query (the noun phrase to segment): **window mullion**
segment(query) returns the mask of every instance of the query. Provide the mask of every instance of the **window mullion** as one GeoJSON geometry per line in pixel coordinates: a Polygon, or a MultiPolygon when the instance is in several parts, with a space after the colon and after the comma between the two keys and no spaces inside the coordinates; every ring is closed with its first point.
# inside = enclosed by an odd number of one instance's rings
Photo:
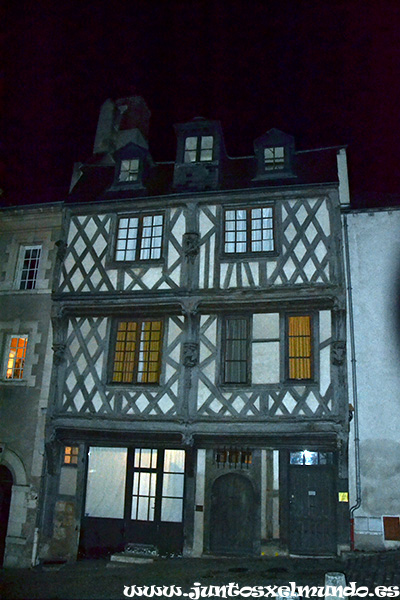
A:
{"type": "Polygon", "coordinates": [[[142,247],[143,229],[143,216],[139,216],[141,217],[138,217],[138,225],[137,238],[137,242],[135,260],[140,260],[142,247]]]}
{"type": "Polygon", "coordinates": [[[142,319],[136,320],[137,324],[135,346],[134,364],[133,369],[133,383],[138,383],[139,362],[140,354],[141,337],[142,327],[144,322],[142,319]]]}
{"type": "Polygon", "coordinates": [[[247,238],[247,242],[246,246],[247,252],[251,252],[252,250],[252,229],[251,212],[251,208],[247,208],[246,211],[246,226],[247,238]]]}

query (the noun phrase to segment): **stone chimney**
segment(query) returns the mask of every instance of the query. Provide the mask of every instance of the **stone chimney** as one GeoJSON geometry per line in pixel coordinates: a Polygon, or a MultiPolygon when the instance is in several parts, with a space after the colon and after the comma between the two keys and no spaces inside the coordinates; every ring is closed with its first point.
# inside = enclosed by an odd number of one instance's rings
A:
{"type": "Polygon", "coordinates": [[[148,150],[148,139],[149,124],[151,112],[143,98],[139,96],[133,96],[116,100],[116,101],[109,99],[105,101],[101,108],[97,127],[93,151],[94,154],[111,153],[119,149],[132,142],[148,150]]]}

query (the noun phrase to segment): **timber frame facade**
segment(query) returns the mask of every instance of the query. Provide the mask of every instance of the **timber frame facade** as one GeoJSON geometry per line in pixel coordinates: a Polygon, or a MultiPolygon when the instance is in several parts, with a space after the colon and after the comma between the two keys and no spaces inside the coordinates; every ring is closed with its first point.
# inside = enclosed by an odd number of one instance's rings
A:
{"type": "Polygon", "coordinates": [[[42,521],[41,557],[71,559],[79,555],[98,555],[122,550],[127,544],[152,544],[161,553],[252,555],[275,552],[310,555],[332,555],[349,548],[348,513],[348,406],[345,350],[346,328],[345,286],[341,236],[340,205],[346,202],[345,148],[295,152],[293,138],[274,129],[255,141],[255,156],[232,160],[226,155],[220,123],[199,119],[177,126],[178,148],[176,163],[154,164],[145,142],[149,112],[140,97],[106,102],[101,111],[93,158],[75,169],[70,197],[66,200],[53,294],[54,363],[46,439],[47,469],[42,521]]]}

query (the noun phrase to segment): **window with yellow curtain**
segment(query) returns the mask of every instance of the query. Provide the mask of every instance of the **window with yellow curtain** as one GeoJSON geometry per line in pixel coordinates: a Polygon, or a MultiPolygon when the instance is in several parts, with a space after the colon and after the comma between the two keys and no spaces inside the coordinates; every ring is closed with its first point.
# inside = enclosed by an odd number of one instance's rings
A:
{"type": "Polygon", "coordinates": [[[143,383],[158,384],[160,379],[161,361],[162,331],[162,320],[136,320],[134,321],[119,321],[117,326],[115,348],[113,360],[112,377],[112,383],[143,383]]]}
{"type": "Polygon", "coordinates": [[[288,354],[289,366],[288,373],[289,379],[312,379],[312,319],[310,315],[297,315],[288,317],[288,354]]]}

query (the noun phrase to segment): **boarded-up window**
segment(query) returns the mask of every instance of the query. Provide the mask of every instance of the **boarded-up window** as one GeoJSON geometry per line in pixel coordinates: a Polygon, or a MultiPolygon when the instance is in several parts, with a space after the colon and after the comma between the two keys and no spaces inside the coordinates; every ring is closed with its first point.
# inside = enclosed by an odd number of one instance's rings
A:
{"type": "Polygon", "coordinates": [[[383,518],[384,530],[384,534],[385,540],[393,540],[397,541],[400,540],[400,522],[399,517],[388,516],[384,516],[383,518]]]}
{"type": "Polygon", "coordinates": [[[117,327],[112,378],[112,383],[149,383],[158,384],[160,379],[161,361],[162,329],[162,321],[158,320],[139,320],[135,321],[119,321],[117,327]]]}
{"type": "Polygon", "coordinates": [[[288,353],[289,367],[288,371],[289,379],[312,379],[312,342],[311,338],[312,332],[312,327],[311,316],[306,315],[300,316],[290,316],[288,320],[288,353]]]}

